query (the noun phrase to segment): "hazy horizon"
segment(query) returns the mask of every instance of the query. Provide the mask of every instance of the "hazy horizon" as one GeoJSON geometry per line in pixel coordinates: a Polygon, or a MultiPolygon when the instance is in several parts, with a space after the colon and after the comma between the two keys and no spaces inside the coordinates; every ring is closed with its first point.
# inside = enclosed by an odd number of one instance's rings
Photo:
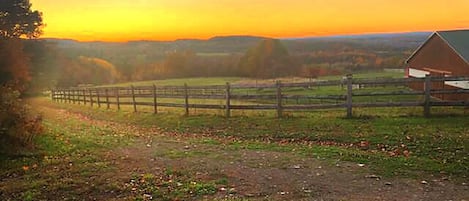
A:
{"type": "MultiPolygon", "coordinates": [[[[146,39],[138,39],[123,41],[117,41],[95,40],[79,40],[71,38],[47,37],[41,37],[38,39],[53,40],[70,40],[80,42],[102,42],[119,43],[134,42],[138,41],[161,42],[172,42],[184,40],[196,40],[205,41],[210,40],[215,38],[244,37],[248,37],[269,38],[283,40],[294,40],[322,38],[358,38],[379,36],[394,35],[401,35],[424,34],[430,34],[436,31],[442,31],[440,30],[436,30],[434,31],[426,31],[404,32],[392,32],[370,33],[346,34],[331,35],[319,36],[309,36],[287,37],[276,38],[257,35],[241,35],[243,34],[235,35],[221,35],[213,36],[209,38],[179,38],[171,40],[146,39]]],[[[444,30],[447,31],[453,31],[451,30],[444,30]]],[[[458,28],[453,30],[459,30],[458,28]]]]}

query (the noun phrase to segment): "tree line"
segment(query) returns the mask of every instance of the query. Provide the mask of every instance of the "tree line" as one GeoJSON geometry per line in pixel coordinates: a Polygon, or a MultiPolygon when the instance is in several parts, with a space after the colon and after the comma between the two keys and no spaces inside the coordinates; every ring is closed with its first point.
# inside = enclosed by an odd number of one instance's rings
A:
{"type": "Polygon", "coordinates": [[[106,45],[86,46],[74,49],[61,47],[61,45],[53,42],[43,41],[28,41],[27,46],[33,61],[32,73],[34,78],[32,87],[42,88],[47,87],[66,87],[84,85],[110,84],[120,82],[192,77],[206,77],[229,76],[249,77],[258,79],[291,76],[314,78],[319,76],[344,74],[362,71],[377,71],[387,68],[402,68],[405,58],[410,54],[411,50],[376,51],[343,43],[314,50],[303,50],[293,46],[288,42],[276,39],[263,38],[258,40],[253,46],[241,52],[230,52],[212,53],[198,52],[188,46],[183,49],[175,49],[152,51],[156,48],[142,45],[138,45],[132,48],[130,44],[120,44],[109,46],[114,48],[102,48],[106,45]]]}

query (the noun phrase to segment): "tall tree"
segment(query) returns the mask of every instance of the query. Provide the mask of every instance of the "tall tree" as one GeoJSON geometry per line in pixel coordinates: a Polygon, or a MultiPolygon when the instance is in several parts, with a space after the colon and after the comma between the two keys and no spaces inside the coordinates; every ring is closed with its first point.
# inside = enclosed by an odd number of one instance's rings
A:
{"type": "Polygon", "coordinates": [[[31,8],[31,3],[27,0],[0,0],[0,35],[3,39],[8,38],[18,38],[22,37],[31,38],[36,38],[42,34],[42,29],[43,25],[42,18],[42,13],[36,10],[34,12],[31,8]]]}
{"type": "Polygon", "coordinates": [[[30,80],[29,69],[29,59],[23,50],[23,45],[19,38],[37,38],[42,32],[43,23],[42,22],[42,14],[38,11],[31,10],[31,3],[27,0],[0,0],[0,80],[0,84],[8,84],[17,89],[24,90],[26,82],[30,80]]]}
{"type": "Polygon", "coordinates": [[[260,78],[269,78],[282,76],[289,75],[293,75],[297,73],[297,69],[293,64],[289,55],[288,51],[282,43],[277,39],[266,39],[261,41],[254,47],[248,50],[246,54],[240,59],[239,67],[242,72],[244,76],[260,78]]]}
{"type": "Polygon", "coordinates": [[[29,80],[29,58],[23,50],[23,45],[20,38],[36,38],[41,34],[42,22],[42,17],[40,12],[31,10],[31,5],[28,0],[0,0],[0,153],[5,150],[12,151],[11,147],[19,143],[24,146],[28,145],[33,142],[33,138],[36,134],[41,132],[40,117],[32,115],[19,98],[20,94],[17,90],[24,90],[25,83],[29,80]]]}

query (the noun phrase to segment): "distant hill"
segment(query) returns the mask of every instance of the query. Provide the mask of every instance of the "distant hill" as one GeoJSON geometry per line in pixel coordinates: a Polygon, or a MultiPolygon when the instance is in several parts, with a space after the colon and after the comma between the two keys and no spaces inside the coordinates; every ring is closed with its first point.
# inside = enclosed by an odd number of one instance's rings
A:
{"type": "Polygon", "coordinates": [[[73,45],[77,45],[81,42],[71,39],[67,39],[51,38],[43,38],[39,40],[43,40],[48,42],[57,44],[60,47],[64,47],[73,45]]]}
{"type": "MultiPolygon", "coordinates": [[[[266,39],[266,37],[239,35],[234,36],[217,36],[207,40],[193,39],[181,39],[173,41],[151,41],[147,40],[123,42],[102,42],[98,41],[92,42],[81,42],[70,39],[44,38],[45,41],[56,43],[60,47],[65,48],[80,49],[99,48],[97,49],[121,48],[154,49],[161,52],[174,51],[189,50],[202,53],[243,53],[248,49],[256,44],[261,40],[266,39]]],[[[327,48],[327,46],[340,43],[362,46],[365,45],[371,48],[374,46],[380,46],[388,48],[412,48],[417,46],[423,42],[430,36],[431,32],[412,32],[408,33],[375,34],[353,35],[347,35],[316,37],[292,38],[285,38],[281,39],[286,46],[293,51],[304,48],[309,49],[327,48]]]]}
{"type": "Polygon", "coordinates": [[[233,36],[218,36],[210,38],[208,41],[215,42],[251,42],[256,41],[256,42],[263,39],[268,39],[265,37],[254,36],[244,35],[235,36],[237,35],[233,36]]]}
{"type": "Polygon", "coordinates": [[[344,35],[324,36],[309,37],[291,38],[282,38],[285,40],[311,40],[332,39],[363,39],[384,38],[403,38],[424,37],[428,37],[433,33],[431,32],[405,32],[403,33],[388,33],[368,34],[360,34],[344,35]]]}
{"type": "Polygon", "coordinates": [[[368,49],[381,52],[398,51],[407,51],[415,49],[427,39],[431,34],[431,32],[412,32],[408,33],[377,34],[352,35],[318,37],[294,38],[282,39],[290,51],[296,51],[305,52],[329,49],[334,46],[338,46],[361,49],[368,49]]]}

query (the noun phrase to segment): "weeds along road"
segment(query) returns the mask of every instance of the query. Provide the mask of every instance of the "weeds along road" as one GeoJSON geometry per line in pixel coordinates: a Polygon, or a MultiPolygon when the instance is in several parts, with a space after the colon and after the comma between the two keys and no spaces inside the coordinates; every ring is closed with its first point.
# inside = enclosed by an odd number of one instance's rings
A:
{"type": "Polygon", "coordinates": [[[0,187],[0,200],[205,200],[469,200],[468,187],[463,181],[427,175],[416,178],[386,177],[375,173],[367,165],[331,159],[309,157],[292,150],[279,149],[273,145],[227,137],[214,137],[189,133],[183,134],[162,131],[158,128],[119,123],[108,120],[97,120],[83,114],[66,110],[44,99],[33,99],[36,109],[44,114],[45,133],[38,138],[37,151],[26,157],[2,159],[0,187]]]}

